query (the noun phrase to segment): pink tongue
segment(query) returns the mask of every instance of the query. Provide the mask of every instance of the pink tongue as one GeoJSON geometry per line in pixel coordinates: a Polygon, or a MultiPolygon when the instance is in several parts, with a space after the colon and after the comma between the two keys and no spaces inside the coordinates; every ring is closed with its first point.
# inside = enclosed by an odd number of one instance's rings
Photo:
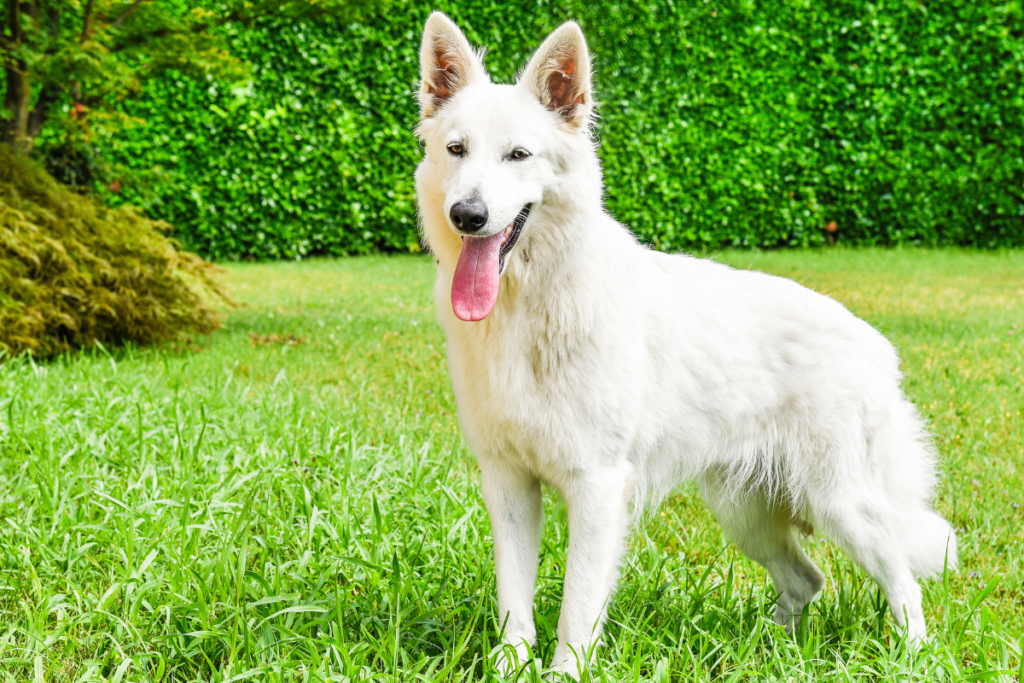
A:
{"type": "Polygon", "coordinates": [[[453,310],[457,317],[464,321],[478,321],[484,319],[491,311],[495,305],[499,289],[499,254],[504,234],[500,232],[490,237],[464,237],[460,256],[455,271],[451,293],[453,310]]]}

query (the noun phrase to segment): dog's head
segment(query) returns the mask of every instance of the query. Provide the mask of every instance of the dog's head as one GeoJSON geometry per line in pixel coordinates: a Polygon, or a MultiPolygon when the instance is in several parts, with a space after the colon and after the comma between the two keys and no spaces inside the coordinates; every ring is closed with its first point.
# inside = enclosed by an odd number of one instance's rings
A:
{"type": "Polygon", "coordinates": [[[483,320],[496,304],[501,276],[530,237],[531,216],[543,215],[563,192],[566,176],[574,172],[572,158],[593,157],[590,127],[593,110],[589,56],[581,29],[572,21],[561,26],[546,39],[513,86],[491,83],[479,52],[474,51],[460,29],[445,15],[435,11],[426,22],[421,51],[421,120],[417,131],[425,146],[425,157],[417,172],[417,188],[426,239],[444,269],[453,274],[451,297],[454,313],[464,321],[483,320]]]}

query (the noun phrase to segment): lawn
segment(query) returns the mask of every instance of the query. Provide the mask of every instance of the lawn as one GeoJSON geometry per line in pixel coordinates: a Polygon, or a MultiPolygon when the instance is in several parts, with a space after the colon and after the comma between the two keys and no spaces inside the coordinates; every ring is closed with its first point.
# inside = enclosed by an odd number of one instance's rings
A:
{"type": "MultiPolygon", "coordinates": [[[[230,266],[225,277],[240,303],[221,332],[164,349],[93,350],[42,364],[22,359],[0,363],[0,681],[469,681],[485,677],[497,630],[490,534],[474,462],[460,434],[447,378],[443,336],[431,308],[433,262],[422,256],[404,256],[230,266]]],[[[933,638],[918,652],[905,650],[876,587],[825,539],[807,539],[808,551],[828,577],[826,592],[811,608],[806,628],[792,638],[770,623],[773,593],[764,572],[728,546],[693,486],[684,487],[635,531],[594,679],[613,681],[794,681],[1021,680],[1024,637],[1024,363],[1024,252],[837,250],[803,252],[726,252],[717,260],[792,277],[839,300],[882,330],[901,352],[906,391],[933,425],[944,471],[936,506],[959,529],[962,569],[925,586],[925,608],[933,638]]],[[[551,657],[566,542],[564,508],[550,491],[537,597],[538,656],[551,657]]]]}

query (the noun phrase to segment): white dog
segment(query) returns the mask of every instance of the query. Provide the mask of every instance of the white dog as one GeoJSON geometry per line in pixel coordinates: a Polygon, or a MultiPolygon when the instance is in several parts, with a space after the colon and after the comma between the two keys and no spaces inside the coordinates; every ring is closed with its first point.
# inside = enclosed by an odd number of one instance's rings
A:
{"type": "Polygon", "coordinates": [[[695,478],[730,540],[769,571],[778,593],[775,620],[790,627],[823,586],[823,575],[801,548],[797,532],[813,525],[844,549],[883,589],[895,619],[913,640],[926,635],[919,578],[955,565],[956,541],[950,525],[928,506],[935,480],[932,448],[917,412],[901,393],[897,354],[886,338],[835,301],[785,279],[646,249],[602,208],[602,174],[590,129],[594,104],[587,47],[579,26],[567,22],[546,39],[514,85],[491,84],[479,54],[448,17],[435,12],[426,23],[422,46],[421,136],[426,153],[415,175],[424,236],[438,262],[435,302],[448,338],[448,357],[463,430],[479,462],[495,547],[499,611],[509,649],[523,661],[536,638],[532,614],[542,517],[541,483],[554,486],[565,496],[570,534],[564,592],[552,669],[577,677],[601,631],[632,516],[686,480],[695,478]]]}

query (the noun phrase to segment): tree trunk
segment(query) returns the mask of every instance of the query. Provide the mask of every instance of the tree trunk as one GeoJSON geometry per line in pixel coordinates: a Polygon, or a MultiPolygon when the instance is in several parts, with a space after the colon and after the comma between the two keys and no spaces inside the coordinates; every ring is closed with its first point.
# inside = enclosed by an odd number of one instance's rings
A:
{"type": "Polygon", "coordinates": [[[31,149],[31,139],[28,134],[28,128],[30,113],[31,91],[31,84],[23,62],[18,61],[5,67],[6,75],[6,91],[4,105],[11,114],[11,118],[5,122],[1,141],[12,145],[21,152],[26,153],[31,149]]]}
{"type": "MultiPolygon", "coordinates": [[[[0,141],[13,145],[18,151],[27,152],[31,146],[27,133],[31,99],[31,84],[26,63],[21,59],[13,59],[4,64],[6,79],[6,88],[4,106],[9,112],[10,117],[4,124],[0,141]]],[[[7,0],[7,41],[11,47],[17,48],[23,40],[23,33],[21,25],[21,0],[7,0]]]]}
{"type": "MultiPolygon", "coordinates": [[[[10,114],[0,130],[0,142],[8,143],[21,153],[28,153],[40,131],[48,113],[49,106],[56,100],[57,94],[51,85],[44,86],[36,106],[32,108],[32,72],[24,59],[8,59],[3,65],[6,83],[4,106],[10,114]]],[[[9,50],[16,53],[17,49],[24,46],[25,34],[22,25],[25,14],[38,28],[41,8],[39,1],[6,0],[7,5],[5,35],[0,36],[9,50]]],[[[51,37],[56,38],[59,16],[54,6],[48,13],[51,37]]]]}

